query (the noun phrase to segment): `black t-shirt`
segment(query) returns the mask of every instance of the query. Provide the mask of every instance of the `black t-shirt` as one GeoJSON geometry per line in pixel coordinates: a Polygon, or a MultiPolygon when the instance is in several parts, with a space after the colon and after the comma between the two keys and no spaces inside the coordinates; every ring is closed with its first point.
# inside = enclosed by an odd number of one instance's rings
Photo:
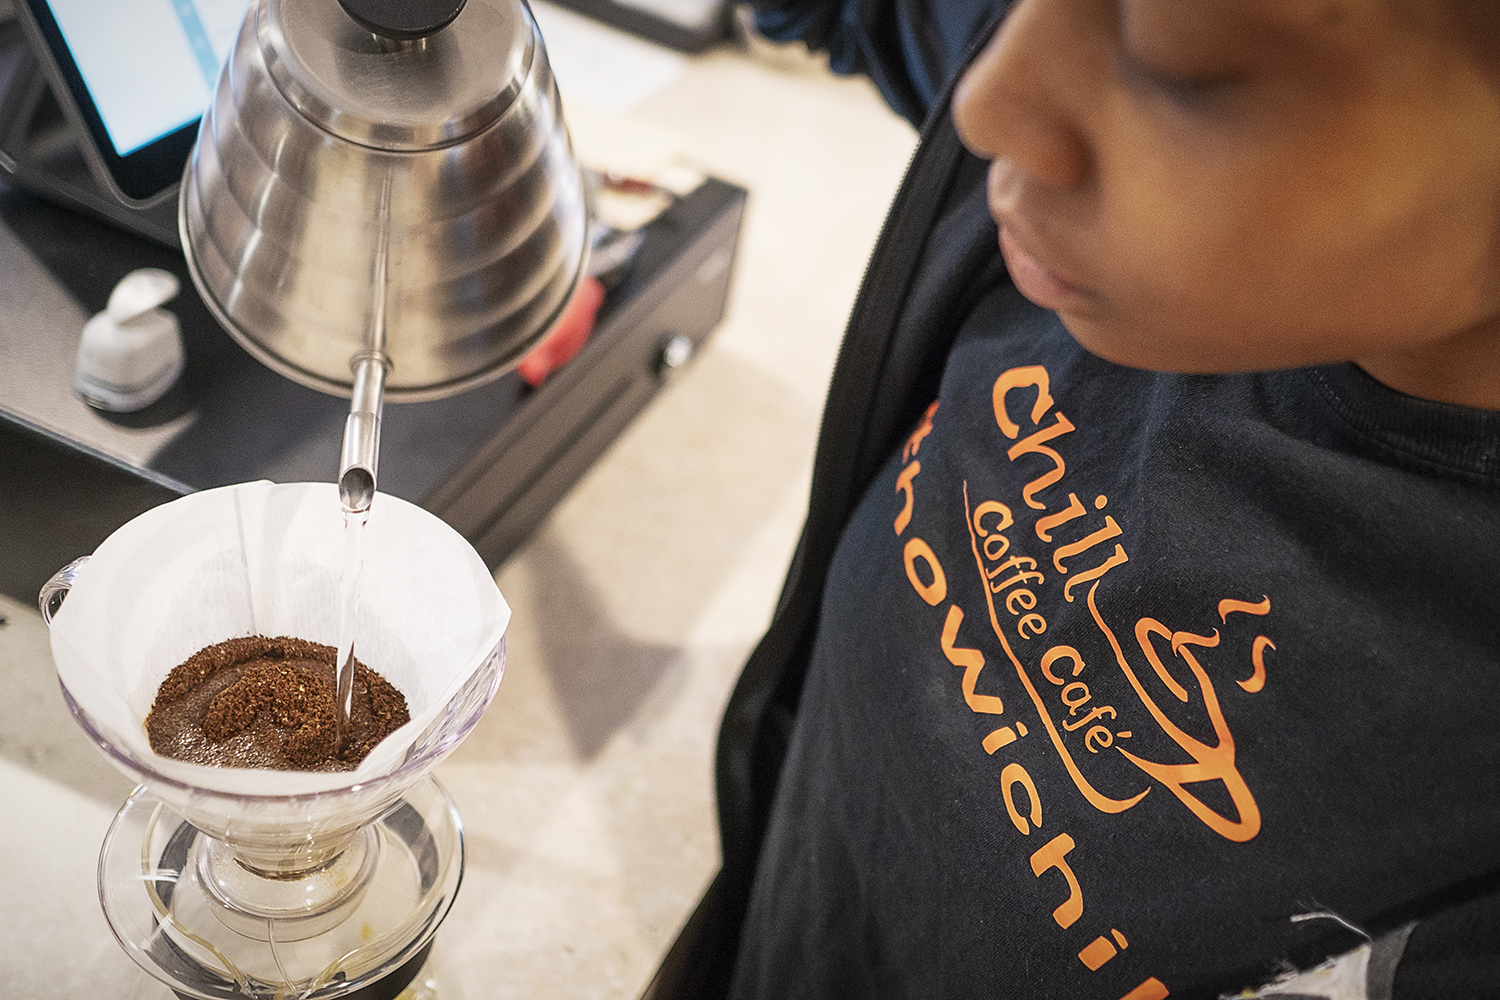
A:
{"type": "Polygon", "coordinates": [[[1402,397],[1349,366],[1218,377],[1173,376],[1119,368],[1083,352],[1055,319],[1000,281],[964,317],[936,402],[870,488],[844,533],[826,581],[817,636],[740,943],[734,997],[973,997],[1147,1000],[1255,989],[1282,968],[1304,967],[1361,943],[1348,925],[1377,936],[1464,896],[1500,865],[1500,740],[1495,734],[1500,602],[1500,415],[1402,397]]]}

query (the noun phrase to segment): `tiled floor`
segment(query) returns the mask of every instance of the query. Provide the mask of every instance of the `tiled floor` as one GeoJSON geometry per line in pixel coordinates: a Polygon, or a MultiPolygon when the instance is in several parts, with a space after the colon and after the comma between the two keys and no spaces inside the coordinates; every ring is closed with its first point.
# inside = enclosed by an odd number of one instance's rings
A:
{"type": "MultiPolygon", "coordinates": [[[[712,748],[718,717],[743,657],[765,623],[799,526],[819,411],[845,315],[915,136],[862,82],[832,79],[803,57],[721,51],[677,63],[656,61],[656,89],[624,110],[569,82],[563,52],[554,57],[575,139],[583,159],[644,170],[677,161],[746,185],[751,194],[728,317],[708,345],[496,576],[513,609],[507,674],[492,708],[462,747],[437,770],[464,816],[468,855],[464,887],[439,936],[446,997],[634,998],[717,865],[711,784],[712,748]]],[[[0,858],[0,962],[9,998],[160,998],[168,995],[137,975],[103,924],[93,884],[97,847],[128,789],[67,718],[52,678],[44,628],[33,609],[4,601],[0,643],[0,858]]]]}

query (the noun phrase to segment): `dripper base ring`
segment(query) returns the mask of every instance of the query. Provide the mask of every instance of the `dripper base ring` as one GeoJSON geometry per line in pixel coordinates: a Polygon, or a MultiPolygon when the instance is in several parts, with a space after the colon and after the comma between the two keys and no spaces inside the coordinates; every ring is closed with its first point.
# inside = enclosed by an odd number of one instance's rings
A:
{"type": "Polygon", "coordinates": [[[373,827],[363,828],[343,851],[325,863],[292,878],[280,872],[260,872],[245,863],[229,845],[202,834],[194,839],[179,886],[188,879],[195,891],[206,890],[213,916],[230,930],[245,937],[270,942],[272,929],[278,930],[280,942],[301,940],[330,931],[354,915],[370,886],[379,864],[379,839],[373,827]]]}
{"type": "MultiPolygon", "coordinates": [[[[119,811],[104,842],[99,865],[99,890],[105,916],[119,942],[135,962],[179,996],[199,1000],[263,1000],[293,996],[319,1000],[380,1000],[397,995],[420,971],[437,928],[451,906],[463,873],[462,826],[452,800],[431,775],[411,788],[397,807],[362,831],[342,868],[337,862],[300,887],[297,880],[276,880],[272,891],[247,905],[227,901],[223,884],[211,888],[203,879],[230,863],[228,848],[199,831],[143,789],[137,789],[119,811]],[[311,904],[300,910],[289,901],[303,888],[311,904]],[[282,916],[264,916],[269,898],[282,916]]],[[[244,886],[231,885],[230,895],[245,892],[244,886]]]]}

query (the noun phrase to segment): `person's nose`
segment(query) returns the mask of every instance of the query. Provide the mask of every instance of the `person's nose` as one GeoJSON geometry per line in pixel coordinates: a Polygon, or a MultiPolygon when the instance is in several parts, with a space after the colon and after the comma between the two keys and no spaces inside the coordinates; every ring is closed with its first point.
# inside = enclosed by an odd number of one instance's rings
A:
{"type": "Polygon", "coordinates": [[[953,120],[963,142],[978,157],[1004,162],[1004,166],[1050,188],[1073,189],[1087,182],[1091,169],[1089,148],[1081,131],[1076,107],[1081,98],[1074,68],[1082,54],[1076,50],[1081,41],[1069,0],[1020,0],[959,82],[953,98],[953,120]]]}

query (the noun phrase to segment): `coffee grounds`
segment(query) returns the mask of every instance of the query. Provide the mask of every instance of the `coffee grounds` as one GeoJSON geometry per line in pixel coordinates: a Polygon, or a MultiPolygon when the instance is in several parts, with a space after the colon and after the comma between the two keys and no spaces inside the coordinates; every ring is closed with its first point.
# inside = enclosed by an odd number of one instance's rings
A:
{"type": "Polygon", "coordinates": [[[346,771],[355,769],[375,745],[410,719],[405,698],[393,685],[355,658],[350,725],[341,746],[336,732],[334,647],[293,638],[252,636],[231,639],[202,649],[172,670],[160,685],[145,724],[152,750],[164,756],[204,765],[314,771],[346,771]]]}

